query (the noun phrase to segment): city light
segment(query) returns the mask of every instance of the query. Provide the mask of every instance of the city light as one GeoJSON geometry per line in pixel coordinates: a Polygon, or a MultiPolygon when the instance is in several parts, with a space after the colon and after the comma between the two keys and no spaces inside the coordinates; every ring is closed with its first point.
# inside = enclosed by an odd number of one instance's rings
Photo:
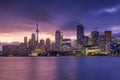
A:
{"type": "Polygon", "coordinates": [[[43,36],[41,32],[38,33],[39,29],[38,23],[36,29],[36,35],[35,33],[31,33],[31,36],[25,36],[23,42],[22,42],[18,45],[11,44],[5,45],[3,45],[2,50],[2,51],[1,55],[6,56],[52,56],[50,55],[59,56],[72,56],[70,55],[77,56],[84,56],[101,55],[119,55],[120,40],[112,36],[112,31],[104,31],[104,34],[102,35],[101,36],[98,30],[94,31],[92,31],[90,35],[85,35],[84,30],[85,27],[82,25],[76,25],[76,30],[77,36],[76,34],[77,39],[75,39],[73,46],[72,43],[71,38],[64,38],[64,32],[57,30],[55,34],[55,36],[47,35],[49,34],[43,36]],[[53,38],[51,37],[54,37],[55,41],[52,41],[53,38]],[[47,37],[46,38],[46,39],[43,38],[47,37]]]}

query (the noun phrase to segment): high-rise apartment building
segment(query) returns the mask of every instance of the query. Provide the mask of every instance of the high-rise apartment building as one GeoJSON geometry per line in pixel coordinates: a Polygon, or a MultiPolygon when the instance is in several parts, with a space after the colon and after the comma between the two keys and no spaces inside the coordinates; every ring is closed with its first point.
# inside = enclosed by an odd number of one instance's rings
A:
{"type": "Polygon", "coordinates": [[[56,49],[57,51],[61,51],[62,44],[63,36],[63,32],[59,31],[56,31],[55,38],[56,49]]]}
{"type": "Polygon", "coordinates": [[[97,31],[92,31],[91,36],[92,34],[92,43],[94,46],[98,46],[99,42],[98,44],[99,40],[99,32],[97,31]]]}
{"type": "Polygon", "coordinates": [[[46,51],[50,51],[50,42],[51,44],[50,38],[47,38],[46,41],[46,51]]]}
{"type": "Polygon", "coordinates": [[[84,45],[84,26],[82,25],[77,25],[77,44],[82,45],[84,45]]]}
{"type": "Polygon", "coordinates": [[[36,40],[35,33],[32,33],[31,38],[32,45],[35,45],[36,40]]]}

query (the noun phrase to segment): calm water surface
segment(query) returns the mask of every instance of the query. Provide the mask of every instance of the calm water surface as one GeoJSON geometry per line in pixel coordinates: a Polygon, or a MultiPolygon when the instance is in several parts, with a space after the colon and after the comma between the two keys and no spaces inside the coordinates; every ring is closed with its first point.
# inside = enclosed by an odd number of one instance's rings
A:
{"type": "Polygon", "coordinates": [[[120,57],[0,57],[0,80],[120,80],[120,57]]]}

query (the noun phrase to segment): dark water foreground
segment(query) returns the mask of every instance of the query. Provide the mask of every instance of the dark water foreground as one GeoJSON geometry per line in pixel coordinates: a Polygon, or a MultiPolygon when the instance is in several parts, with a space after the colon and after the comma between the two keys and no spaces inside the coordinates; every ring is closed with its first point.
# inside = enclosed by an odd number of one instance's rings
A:
{"type": "Polygon", "coordinates": [[[0,80],[120,80],[120,57],[0,57],[0,80]]]}

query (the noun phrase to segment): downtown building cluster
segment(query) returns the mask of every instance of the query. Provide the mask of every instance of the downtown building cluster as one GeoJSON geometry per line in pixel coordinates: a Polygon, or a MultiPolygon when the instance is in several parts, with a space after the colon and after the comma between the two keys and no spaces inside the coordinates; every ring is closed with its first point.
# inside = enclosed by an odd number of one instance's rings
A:
{"type": "Polygon", "coordinates": [[[91,54],[90,55],[94,54],[92,55],[102,54],[104,55],[120,53],[120,47],[119,43],[120,43],[119,39],[118,39],[114,37],[113,38],[112,31],[107,30],[109,31],[103,31],[105,32],[101,35],[99,31],[96,30],[91,32],[92,33],[88,36],[85,36],[84,33],[84,26],[82,25],[78,25],[77,28],[77,41],[76,39],[77,43],[76,45],[81,47],[86,52],[83,52],[87,55],[91,54]]]}
{"type": "Polygon", "coordinates": [[[39,32],[38,25],[37,23],[36,30],[36,34],[34,33],[31,34],[31,38],[29,40],[26,35],[24,38],[24,43],[20,43],[19,45],[4,45],[2,49],[2,55],[5,56],[79,56],[96,55],[105,55],[118,54],[119,56],[120,50],[119,39],[116,38],[112,36],[112,31],[104,31],[104,34],[102,35],[100,35],[100,32],[96,30],[91,32],[92,33],[88,36],[85,36],[84,31],[85,33],[84,28],[86,28],[82,25],[77,25],[76,28],[76,38],[78,38],[74,41],[74,45],[71,45],[72,42],[71,39],[65,38],[63,38],[63,32],[58,30],[55,33],[55,41],[53,44],[50,39],[51,38],[47,38],[45,41],[42,39],[39,40],[39,32]]]}

